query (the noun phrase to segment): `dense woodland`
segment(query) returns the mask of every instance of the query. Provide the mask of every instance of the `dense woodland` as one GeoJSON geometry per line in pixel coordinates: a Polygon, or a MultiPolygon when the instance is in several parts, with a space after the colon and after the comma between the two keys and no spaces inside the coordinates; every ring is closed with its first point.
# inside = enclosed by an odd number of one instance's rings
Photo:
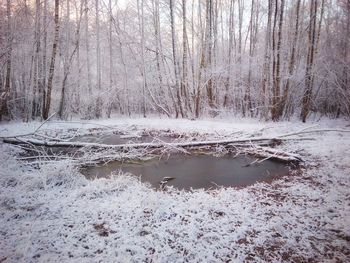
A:
{"type": "Polygon", "coordinates": [[[172,117],[197,118],[203,116],[215,116],[223,113],[275,121],[297,116],[304,122],[312,112],[333,117],[350,116],[350,0],[128,0],[0,0],[0,118],[30,121],[34,119],[46,119],[55,112],[57,117],[65,119],[77,116],[85,119],[109,117],[113,114],[138,115],[162,114],[172,117]]]}

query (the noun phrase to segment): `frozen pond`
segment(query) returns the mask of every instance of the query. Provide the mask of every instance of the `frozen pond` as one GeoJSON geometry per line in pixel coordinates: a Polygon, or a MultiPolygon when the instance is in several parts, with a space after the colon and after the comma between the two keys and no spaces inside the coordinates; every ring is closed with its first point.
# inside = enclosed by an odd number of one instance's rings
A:
{"type": "Polygon", "coordinates": [[[234,158],[229,155],[221,157],[216,157],[209,155],[192,155],[188,156],[182,155],[172,155],[169,159],[153,160],[140,163],[130,163],[112,162],[106,165],[86,168],[82,172],[87,178],[92,179],[110,176],[112,172],[117,172],[121,170],[140,177],[142,182],[148,182],[155,188],[159,188],[162,181],[167,181],[167,185],[175,187],[179,189],[202,188],[206,189],[215,188],[219,186],[232,187],[242,187],[251,185],[257,182],[267,181],[268,182],[289,173],[289,167],[282,163],[269,160],[267,160],[259,164],[248,165],[257,159],[246,155],[241,155],[234,158]]]}

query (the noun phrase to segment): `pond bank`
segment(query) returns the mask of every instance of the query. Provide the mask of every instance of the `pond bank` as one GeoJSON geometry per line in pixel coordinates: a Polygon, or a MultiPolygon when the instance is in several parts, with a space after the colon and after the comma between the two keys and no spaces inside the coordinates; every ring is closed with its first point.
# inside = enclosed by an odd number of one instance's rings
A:
{"type": "MultiPolygon", "coordinates": [[[[276,261],[281,262],[304,261],[317,262],[338,260],[345,262],[349,260],[349,225],[350,153],[350,139],[347,135],[336,132],[311,134],[315,140],[305,141],[291,141],[279,146],[279,150],[300,153],[309,165],[301,176],[285,177],[270,184],[261,183],[242,189],[220,189],[210,192],[199,190],[188,192],[173,190],[166,192],[152,190],[134,178],[127,176],[88,181],[77,171],[69,160],[64,160],[40,165],[39,170],[26,166],[16,160],[18,150],[11,146],[0,143],[1,151],[0,187],[1,207],[0,223],[3,227],[1,231],[0,261],[9,262],[20,262],[71,261],[88,262],[101,260],[105,262],[128,261],[157,261],[161,262],[185,260],[192,261],[225,261],[230,259],[235,262],[250,261],[276,261]]],[[[271,136],[300,130],[316,125],[320,128],[346,128],[345,123],[331,121],[309,124],[243,122],[167,120],[109,120],[102,123],[128,129],[133,125],[138,129],[171,129],[177,132],[211,133],[213,138],[218,139],[233,133],[248,135],[271,136]]],[[[26,130],[28,124],[10,124],[1,126],[2,135],[26,130]]],[[[46,129],[52,129],[52,134],[56,133],[57,125],[50,123],[46,129]]],[[[67,124],[65,128],[81,128],[80,124],[67,124]]]]}

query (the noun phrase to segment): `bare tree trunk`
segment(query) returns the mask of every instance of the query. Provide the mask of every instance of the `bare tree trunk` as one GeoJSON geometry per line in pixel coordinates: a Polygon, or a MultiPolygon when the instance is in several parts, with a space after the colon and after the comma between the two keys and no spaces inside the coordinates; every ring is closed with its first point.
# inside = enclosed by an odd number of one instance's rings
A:
{"type": "MultiPolygon", "coordinates": [[[[182,0],[183,12],[183,53],[182,74],[181,91],[181,95],[182,97],[185,101],[185,106],[186,112],[188,109],[188,96],[187,92],[188,78],[187,80],[188,73],[188,69],[187,52],[188,54],[187,47],[188,43],[187,34],[186,23],[187,25],[186,6],[186,0],[182,0]]],[[[188,113],[184,114],[187,115],[187,114],[188,113]]]]}
{"type": "Polygon", "coordinates": [[[70,46],[70,25],[69,27],[70,19],[70,5],[69,0],[66,0],[66,13],[65,22],[66,38],[64,52],[64,64],[63,69],[64,67],[63,73],[64,77],[62,82],[61,95],[58,114],[61,119],[62,119],[64,111],[65,104],[66,90],[66,85],[69,72],[70,64],[69,58],[70,46]]]}
{"type": "MultiPolygon", "coordinates": [[[[59,109],[59,114],[60,118],[62,118],[64,113],[65,95],[66,94],[65,89],[68,77],[70,73],[70,70],[73,64],[73,60],[76,53],[78,52],[80,43],[80,28],[82,16],[81,17],[81,13],[80,16],[76,17],[77,21],[77,26],[75,34],[75,41],[74,48],[71,54],[67,54],[66,61],[66,67],[64,71],[64,74],[62,84],[61,97],[59,109]]],[[[67,11],[67,18],[69,22],[69,11],[67,11]]],[[[66,52],[69,52],[69,48],[67,48],[66,52]]],[[[70,36],[68,36],[68,39],[70,39],[70,36]]],[[[69,8],[66,9],[69,10],[69,8]]],[[[67,34],[71,35],[68,33],[67,33],[67,34]]]]}
{"type": "Polygon", "coordinates": [[[34,118],[40,115],[40,102],[41,98],[42,98],[40,93],[41,87],[41,80],[40,80],[42,72],[42,62],[40,58],[41,46],[41,2],[40,0],[36,0],[35,7],[35,29],[34,36],[35,34],[34,40],[35,38],[35,51],[33,57],[33,68],[34,66],[33,73],[33,94],[31,114],[33,118],[34,118]]]}
{"type": "Polygon", "coordinates": [[[289,63],[288,74],[289,75],[287,79],[282,98],[280,104],[278,117],[280,118],[283,114],[284,109],[286,104],[290,87],[290,79],[292,76],[294,71],[295,63],[296,49],[298,37],[299,27],[299,20],[300,6],[301,0],[297,0],[296,9],[296,15],[295,13],[296,18],[295,27],[293,38],[292,46],[291,55],[289,63]]]}
{"type": "Polygon", "coordinates": [[[270,69],[271,53],[270,46],[271,48],[271,26],[272,22],[273,4],[273,0],[269,0],[268,3],[268,18],[266,32],[265,37],[264,58],[263,70],[262,83],[262,106],[264,107],[263,114],[264,118],[268,120],[268,115],[269,90],[270,69]]]}
{"type": "Polygon", "coordinates": [[[6,64],[6,68],[5,83],[3,92],[0,93],[0,122],[2,119],[3,115],[9,114],[8,113],[8,100],[10,96],[10,91],[11,83],[10,85],[11,77],[11,68],[12,46],[12,42],[11,21],[11,0],[7,0],[6,9],[7,30],[6,35],[7,39],[7,43],[6,64]]]}
{"type": "MultiPolygon", "coordinates": [[[[280,66],[281,62],[280,61],[281,52],[282,32],[283,23],[284,5],[284,0],[281,0],[280,8],[280,12],[278,30],[278,36],[276,48],[276,55],[274,60],[275,68],[275,74],[273,84],[273,97],[271,110],[272,120],[277,121],[278,119],[278,111],[280,103],[280,81],[281,83],[280,66]]],[[[277,17],[277,10],[275,13],[275,20],[277,17]]],[[[276,4],[277,4],[277,0],[276,0],[276,4]]],[[[276,20],[275,23],[276,25],[276,20]]]]}
{"type": "Polygon", "coordinates": [[[101,118],[102,116],[102,108],[101,87],[101,60],[100,39],[100,24],[99,11],[100,13],[99,6],[99,0],[95,0],[95,11],[96,19],[95,23],[96,27],[96,59],[97,63],[96,67],[97,73],[97,86],[98,94],[96,104],[95,114],[96,118],[101,118]]]}
{"type": "Polygon", "coordinates": [[[89,33],[89,17],[88,13],[89,11],[88,4],[88,0],[85,0],[84,4],[85,22],[85,43],[86,53],[87,75],[88,93],[90,97],[92,94],[91,73],[90,58],[90,52],[89,33]]]}
{"type": "Polygon", "coordinates": [[[234,50],[233,58],[233,62],[235,66],[234,71],[232,74],[232,78],[231,83],[233,87],[232,94],[232,105],[236,112],[242,110],[242,105],[243,97],[241,96],[242,92],[242,30],[243,22],[244,4],[244,0],[237,0],[232,3],[233,11],[232,9],[233,22],[232,27],[233,25],[233,52],[234,50]],[[237,37],[236,34],[236,30],[235,28],[236,24],[235,19],[236,15],[238,17],[237,26],[238,26],[237,31],[237,37]],[[237,7],[235,7],[235,3],[237,3],[237,7]],[[238,12],[235,14],[235,10],[238,12]]]}
{"type": "Polygon", "coordinates": [[[117,22],[116,20],[112,14],[111,15],[111,22],[115,23],[115,27],[118,37],[119,48],[120,60],[123,66],[123,70],[124,74],[123,83],[124,101],[126,101],[127,112],[129,116],[131,115],[130,106],[130,92],[128,86],[129,81],[128,80],[128,69],[125,55],[123,51],[123,44],[121,40],[120,33],[119,22],[119,18],[117,15],[117,22]]]}
{"type": "MultiPolygon", "coordinates": [[[[253,56],[256,56],[255,49],[256,51],[256,46],[258,42],[259,28],[259,20],[261,17],[260,15],[261,5],[259,1],[256,1],[255,10],[255,17],[254,24],[253,43],[253,47],[252,45],[253,51],[253,56]]],[[[256,118],[260,113],[260,108],[258,107],[259,101],[260,100],[255,98],[254,102],[253,100],[252,102],[252,106],[254,109],[255,110],[251,112],[252,116],[254,115],[256,118]]],[[[256,59],[255,61],[257,61],[256,59]]],[[[255,94],[257,94],[256,92],[255,94]]]]}
{"type": "Polygon", "coordinates": [[[55,15],[54,19],[55,25],[55,30],[53,43],[51,60],[50,64],[48,81],[47,88],[46,100],[45,107],[43,111],[43,118],[45,121],[48,117],[51,104],[51,96],[53,79],[55,67],[55,63],[57,50],[58,41],[59,33],[59,0],[55,0],[55,15]]]}
{"type": "Polygon", "coordinates": [[[155,105],[160,111],[164,113],[169,117],[170,117],[170,109],[168,104],[166,103],[162,103],[162,101],[166,98],[164,90],[165,84],[163,76],[163,72],[164,66],[163,59],[164,55],[162,49],[161,37],[160,28],[159,2],[159,0],[153,0],[154,23],[155,41],[156,49],[155,53],[156,57],[156,63],[158,76],[159,86],[159,95],[160,99],[157,100],[155,96],[151,94],[151,90],[148,88],[152,100],[155,105]]]}
{"type": "MultiPolygon", "coordinates": [[[[202,75],[204,70],[206,66],[206,61],[207,43],[206,38],[207,40],[207,29],[205,29],[204,38],[202,33],[203,31],[201,27],[201,44],[200,42],[201,48],[200,59],[198,73],[198,78],[197,89],[195,93],[195,117],[198,118],[200,114],[201,98],[202,82],[201,84],[202,79],[202,75]]],[[[199,0],[198,13],[199,24],[202,25],[201,10],[201,3],[199,0]]]]}
{"type": "MultiPolygon", "coordinates": [[[[350,94],[349,89],[350,91],[349,70],[350,66],[349,55],[349,42],[348,40],[350,36],[350,1],[347,1],[346,8],[347,17],[345,33],[347,37],[344,42],[345,42],[344,49],[344,57],[343,74],[342,72],[343,78],[343,90],[349,94],[350,94]]],[[[349,115],[350,115],[350,98],[348,101],[344,103],[345,108],[345,112],[349,115]]],[[[339,109],[339,113],[340,115],[340,111],[339,109]]]]}
{"type": "MultiPolygon", "coordinates": [[[[113,56],[112,37],[112,21],[113,17],[112,8],[112,0],[109,0],[108,3],[108,18],[109,16],[108,23],[108,38],[109,58],[109,76],[108,91],[110,95],[112,91],[113,81],[113,73],[114,69],[113,64],[113,56]]],[[[112,110],[113,104],[111,100],[112,99],[109,99],[107,107],[107,117],[110,118],[112,110]]]]}
{"type": "Polygon", "coordinates": [[[153,8],[154,15],[153,17],[154,21],[154,25],[155,45],[155,49],[156,63],[158,79],[159,83],[158,82],[159,88],[158,86],[161,97],[164,97],[164,93],[163,88],[164,87],[163,80],[163,75],[161,67],[160,48],[160,43],[159,45],[160,40],[160,36],[159,29],[160,31],[159,20],[159,0],[153,0],[153,8]]]}
{"type": "Polygon", "coordinates": [[[313,84],[313,74],[314,56],[315,52],[316,32],[316,28],[317,6],[317,0],[310,0],[310,17],[308,35],[308,50],[306,70],[305,77],[305,89],[302,104],[301,118],[303,122],[305,122],[310,110],[312,94],[313,84]]]}
{"type": "Polygon", "coordinates": [[[156,62],[157,69],[159,84],[159,89],[162,94],[163,84],[163,79],[161,67],[160,62],[160,56],[159,37],[160,39],[159,32],[159,0],[153,0],[152,3],[153,1],[154,23],[154,28],[155,42],[156,48],[155,46],[156,52],[155,50],[156,62]]]}
{"type": "MultiPolygon", "coordinates": [[[[182,106],[180,91],[179,78],[178,67],[178,63],[176,51],[176,43],[175,45],[176,37],[175,26],[174,7],[174,0],[170,0],[170,19],[171,25],[172,45],[172,52],[174,71],[175,83],[175,87],[177,99],[177,103],[180,111],[181,117],[184,117],[184,114],[182,106]]],[[[176,119],[178,116],[178,110],[175,104],[176,119]]]]}
{"type": "Polygon", "coordinates": [[[245,93],[244,100],[245,104],[244,107],[247,106],[247,111],[249,116],[252,116],[252,110],[251,91],[251,80],[252,68],[251,70],[252,64],[252,60],[254,49],[254,31],[253,29],[254,25],[253,21],[255,4],[254,0],[252,0],[251,3],[250,25],[249,42],[249,60],[248,77],[248,81],[245,93]]]}
{"type": "Polygon", "coordinates": [[[242,33],[243,15],[243,11],[244,5],[242,1],[243,0],[238,0],[238,22],[239,26],[238,31],[238,62],[241,63],[242,49],[242,33]]]}
{"type": "MultiPolygon", "coordinates": [[[[317,28],[315,23],[315,35],[317,32],[317,34],[314,46],[314,57],[316,57],[318,53],[318,49],[320,38],[322,22],[323,21],[324,9],[325,0],[321,0],[320,15],[320,17],[318,23],[318,24],[317,28]]],[[[311,85],[313,88],[314,84],[315,74],[312,74],[311,85]]],[[[317,17],[315,18],[315,22],[316,24],[317,17]]],[[[349,3],[350,0],[348,0],[349,3]]]]}
{"type": "Polygon", "coordinates": [[[141,49],[142,69],[142,76],[143,80],[142,85],[142,97],[143,95],[142,102],[142,108],[143,116],[145,119],[146,115],[146,94],[145,94],[147,83],[145,67],[145,56],[144,52],[145,48],[144,37],[144,0],[137,0],[138,12],[139,28],[141,35],[141,49]]]}
{"type": "Polygon", "coordinates": [[[43,25],[44,29],[43,34],[43,60],[42,62],[43,66],[42,70],[43,74],[42,87],[42,95],[41,93],[42,99],[41,114],[43,114],[43,110],[44,110],[46,102],[46,96],[47,76],[47,28],[48,24],[47,20],[48,14],[48,0],[44,0],[44,14],[43,25]]]}
{"type": "Polygon", "coordinates": [[[209,68],[209,73],[206,77],[208,78],[207,83],[207,89],[208,103],[210,108],[212,108],[215,106],[214,101],[212,73],[212,57],[213,45],[212,41],[213,35],[213,4],[212,0],[207,0],[206,9],[206,22],[207,32],[205,41],[207,42],[207,61],[206,65],[207,69],[207,74],[209,68]]]}
{"type": "MultiPolygon", "coordinates": [[[[81,107],[81,102],[80,98],[81,94],[81,70],[82,72],[81,63],[80,46],[81,38],[81,34],[79,33],[77,40],[78,44],[77,49],[77,57],[76,66],[78,70],[77,83],[76,87],[74,90],[74,99],[75,103],[74,107],[73,112],[77,113],[81,113],[80,109],[81,107]]],[[[83,1],[79,1],[79,8],[76,2],[75,4],[76,16],[76,17],[79,18],[76,23],[76,27],[81,31],[81,23],[83,15],[83,7],[84,3],[83,1]]]]}
{"type": "Polygon", "coordinates": [[[242,113],[244,114],[243,109],[244,111],[244,107],[241,107],[242,105],[243,98],[241,97],[242,81],[242,29],[243,23],[244,5],[244,1],[242,0],[238,0],[238,54],[236,63],[238,67],[237,73],[236,76],[236,83],[239,89],[239,96],[240,97],[236,96],[235,106],[237,111],[240,108],[242,108],[242,113]]]}
{"type": "Polygon", "coordinates": [[[194,10],[195,0],[192,0],[191,7],[191,51],[192,55],[191,64],[191,72],[192,82],[191,93],[190,91],[191,96],[189,96],[191,110],[192,108],[192,102],[194,107],[195,96],[196,90],[195,92],[196,82],[196,76],[195,63],[196,59],[195,52],[195,39],[194,20],[194,10]]]}
{"type": "MultiPolygon", "coordinates": [[[[218,75],[215,71],[217,67],[218,51],[218,23],[219,17],[218,2],[217,0],[213,0],[212,5],[212,17],[211,22],[212,26],[212,50],[211,73],[211,77],[210,79],[212,83],[213,99],[213,107],[216,108],[218,104],[218,98],[217,94],[218,90],[218,79],[219,81],[218,75]]],[[[213,110],[210,114],[214,114],[213,117],[216,114],[213,110]]]]}
{"type": "Polygon", "coordinates": [[[232,70],[232,55],[234,36],[234,0],[230,0],[230,4],[229,21],[229,28],[228,30],[229,34],[228,53],[228,76],[226,80],[225,87],[225,92],[223,104],[223,108],[228,106],[229,94],[228,95],[230,86],[231,88],[232,70]]]}

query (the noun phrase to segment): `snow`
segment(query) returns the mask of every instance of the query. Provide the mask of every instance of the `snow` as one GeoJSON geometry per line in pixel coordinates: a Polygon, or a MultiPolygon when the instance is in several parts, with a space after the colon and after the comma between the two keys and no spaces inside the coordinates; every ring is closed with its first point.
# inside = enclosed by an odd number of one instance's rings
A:
{"type": "MultiPolygon", "coordinates": [[[[261,183],[242,189],[227,188],[208,192],[201,190],[186,192],[173,189],[166,192],[152,190],[149,186],[141,183],[137,178],[126,176],[115,176],[110,179],[86,180],[69,159],[32,167],[16,160],[19,150],[13,146],[0,143],[0,262],[159,262],[219,262],[223,261],[240,262],[279,262],[284,261],[345,262],[350,260],[350,133],[325,132],[308,135],[316,140],[300,141],[289,141],[278,148],[301,154],[306,161],[306,167],[302,173],[275,181],[271,184],[261,183]]],[[[306,124],[291,122],[273,123],[259,122],[252,120],[196,120],[148,119],[116,119],[93,121],[89,124],[75,123],[47,123],[40,129],[53,134],[60,129],[62,134],[74,128],[84,132],[91,128],[111,126],[120,131],[161,130],[171,129],[176,132],[205,134],[209,137],[228,136],[233,133],[237,135],[272,136],[298,131],[310,127],[321,129],[349,129],[345,120],[325,120],[306,124]]],[[[40,123],[8,123],[0,125],[0,136],[29,133],[39,127],[40,123]]]]}

